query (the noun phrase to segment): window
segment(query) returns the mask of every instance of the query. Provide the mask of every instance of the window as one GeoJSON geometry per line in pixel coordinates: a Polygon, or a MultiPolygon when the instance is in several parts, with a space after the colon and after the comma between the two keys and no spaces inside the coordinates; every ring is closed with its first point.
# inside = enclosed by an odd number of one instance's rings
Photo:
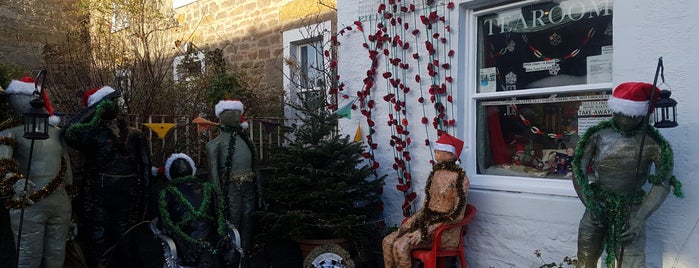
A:
{"type": "Polygon", "coordinates": [[[127,1],[123,4],[112,3],[113,11],[111,22],[111,32],[113,33],[119,31],[128,27],[129,25],[129,19],[128,14],[130,13],[123,9],[129,5],[129,1],[127,1]]]}
{"type": "Polygon", "coordinates": [[[175,82],[190,81],[194,77],[199,77],[204,73],[205,69],[205,54],[197,49],[192,43],[186,42],[181,48],[185,53],[184,55],[180,55],[175,57],[173,63],[173,78],[175,82]]]}
{"type": "MultiPolygon", "coordinates": [[[[298,102],[306,98],[322,96],[327,91],[330,84],[329,80],[334,78],[329,67],[329,61],[325,56],[327,52],[329,54],[331,49],[329,45],[331,26],[330,22],[324,22],[286,31],[283,34],[285,65],[284,63],[285,91],[288,102],[298,102]]],[[[289,119],[295,117],[294,111],[286,111],[286,115],[289,119]]]]}
{"type": "Polygon", "coordinates": [[[320,41],[310,41],[298,45],[292,56],[297,63],[298,61],[297,69],[299,84],[299,89],[302,91],[315,91],[324,88],[325,84],[323,56],[322,51],[323,47],[320,41]]]}
{"type": "Polygon", "coordinates": [[[560,1],[523,1],[476,11],[468,11],[471,33],[468,39],[476,54],[469,58],[475,59],[470,70],[473,83],[467,87],[476,124],[472,134],[475,139],[472,168],[483,180],[484,187],[490,187],[501,182],[503,188],[526,188],[531,190],[539,185],[565,185],[565,194],[574,194],[570,185],[572,177],[570,165],[577,140],[586,129],[611,116],[605,102],[611,93],[612,63],[612,0],[564,0],[560,1]]]}

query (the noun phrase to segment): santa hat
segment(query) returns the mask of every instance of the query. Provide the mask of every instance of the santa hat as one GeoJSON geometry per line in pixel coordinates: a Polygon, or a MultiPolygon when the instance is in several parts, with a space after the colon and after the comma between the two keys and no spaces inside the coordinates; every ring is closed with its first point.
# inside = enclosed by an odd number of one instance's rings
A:
{"type": "Polygon", "coordinates": [[[89,107],[95,104],[104,99],[109,95],[114,93],[117,91],[112,88],[108,86],[104,86],[102,87],[97,87],[89,90],[84,93],[82,98],[82,102],[84,107],[89,107]]]}
{"type": "MultiPolygon", "coordinates": [[[[30,77],[24,77],[19,80],[12,80],[4,92],[8,94],[16,94],[33,95],[36,89],[41,89],[41,85],[36,85],[34,78],[30,77]]],[[[45,107],[49,114],[49,124],[55,126],[60,123],[60,118],[54,115],[54,110],[51,104],[47,94],[45,90],[41,90],[41,96],[44,102],[45,107]]]]}
{"type": "Polygon", "coordinates": [[[192,175],[196,174],[196,167],[194,162],[191,157],[185,154],[181,153],[176,153],[174,154],[173,154],[166,160],[164,173],[167,178],[167,179],[171,181],[173,179],[170,174],[170,169],[174,161],[178,159],[183,159],[187,161],[191,167],[192,169],[192,175]]]}
{"type": "Polygon", "coordinates": [[[626,82],[618,85],[614,90],[613,94],[608,100],[607,104],[609,109],[613,112],[633,117],[646,115],[649,110],[649,100],[652,91],[654,96],[653,103],[658,100],[660,91],[656,86],[653,90],[653,85],[645,82],[626,82]]]}
{"type": "Polygon", "coordinates": [[[240,123],[240,124],[242,128],[246,128],[248,127],[248,123],[244,121],[244,115],[243,117],[242,112],[244,112],[244,106],[242,102],[238,100],[221,100],[215,106],[215,113],[218,118],[222,112],[228,110],[239,111],[241,112],[240,123]]]}
{"type": "Polygon", "coordinates": [[[457,138],[452,136],[445,132],[443,132],[439,137],[435,143],[434,148],[436,150],[438,150],[450,152],[457,156],[456,157],[458,160],[463,147],[464,142],[457,138]]]}

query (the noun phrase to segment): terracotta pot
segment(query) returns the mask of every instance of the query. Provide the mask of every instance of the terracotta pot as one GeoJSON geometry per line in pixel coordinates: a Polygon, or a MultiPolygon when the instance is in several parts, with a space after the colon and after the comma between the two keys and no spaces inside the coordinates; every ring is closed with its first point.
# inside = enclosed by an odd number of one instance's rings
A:
{"type": "Polygon", "coordinates": [[[321,245],[336,244],[349,251],[351,244],[347,239],[341,238],[336,239],[324,239],[318,240],[302,239],[296,240],[301,250],[304,260],[312,250],[321,245]]]}

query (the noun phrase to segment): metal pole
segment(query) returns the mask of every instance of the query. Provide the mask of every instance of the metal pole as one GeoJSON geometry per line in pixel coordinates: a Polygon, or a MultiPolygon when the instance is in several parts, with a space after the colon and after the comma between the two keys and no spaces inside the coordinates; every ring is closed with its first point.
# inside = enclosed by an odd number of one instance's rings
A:
{"type": "Polygon", "coordinates": [[[25,209],[25,204],[27,199],[28,183],[30,177],[31,165],[35,140],[32,138],[31,142],[28,160],[24,186],[23,191],[24,189],[24,194],[22,199],[21,206],[20,219],[18,229],[16,254],[17,258],[17,267],[19,267],[20,261],[19,262],[22,231],[23,221],[25,209]]]}
{"type": "MultiPolygon", "coordinates": [[[[649,122],[649,118],[652,111],[652,105],[655,93],[655,90],[660,72],[664,69],[662,59],[662,57],[660,57],[657,64],[656,71],[651,90],[650,95],[648,109],[646,115],[641,124],[644,128],[642,134],[635,173],[635,179],[639,176],[640,165],[641,165],[643,149],[647,132],[647,126],[649,122]]],[[[618,267],[621,268],[622,266],[624,254],[624,246],[622,243],[620,250],[620,254],[618,262],[618,267]]],[[[630,207],[627,207],[626,223],[628,226],[628,217],[630,214],[630,207]]],[[[636,189],[638,181],[636,181],[633,188],[636,189]]]]}

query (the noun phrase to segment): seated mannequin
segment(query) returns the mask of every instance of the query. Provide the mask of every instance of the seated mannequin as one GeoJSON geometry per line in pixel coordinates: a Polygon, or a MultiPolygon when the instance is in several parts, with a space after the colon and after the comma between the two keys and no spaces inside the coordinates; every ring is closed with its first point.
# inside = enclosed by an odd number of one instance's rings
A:
{"type": "Polygon", "coordinates": [[[196,168],[192,159],[184,154],[174,154],[166,160],[165,175],[171,184],[159,192],[159,220],[162,230],[175,242],[177,255],[175,259],[177,265],[196,267],[227,267],[230,263],[234,251],[231,241],[231,237],[227,235],[227,226],[224,217],[222,196],[218,187],[211,183],[198,181],[194,175],[196,168]]]}
{"type": "MultiPolygon", "coordinates": [[[[463,144],[460,140],[444,132],[435,143],[435,164],[426,185],[425,191],[426,195],[423,207],[401,225],[398,230],[390,234],[383,239],[383,247],[384,263],[386,268],[401,267],[411,267],[411,250],[421,248],[430,248],[434,231],[438,226],[459,222],[463,219],[467,201],[467,194],[470,183],[463,170],[457,163],[463,144]]],[[[459,245],[460,233],[458,229],[445,230],[442,236],[442,246],[453,247],[459,245]]]]}

